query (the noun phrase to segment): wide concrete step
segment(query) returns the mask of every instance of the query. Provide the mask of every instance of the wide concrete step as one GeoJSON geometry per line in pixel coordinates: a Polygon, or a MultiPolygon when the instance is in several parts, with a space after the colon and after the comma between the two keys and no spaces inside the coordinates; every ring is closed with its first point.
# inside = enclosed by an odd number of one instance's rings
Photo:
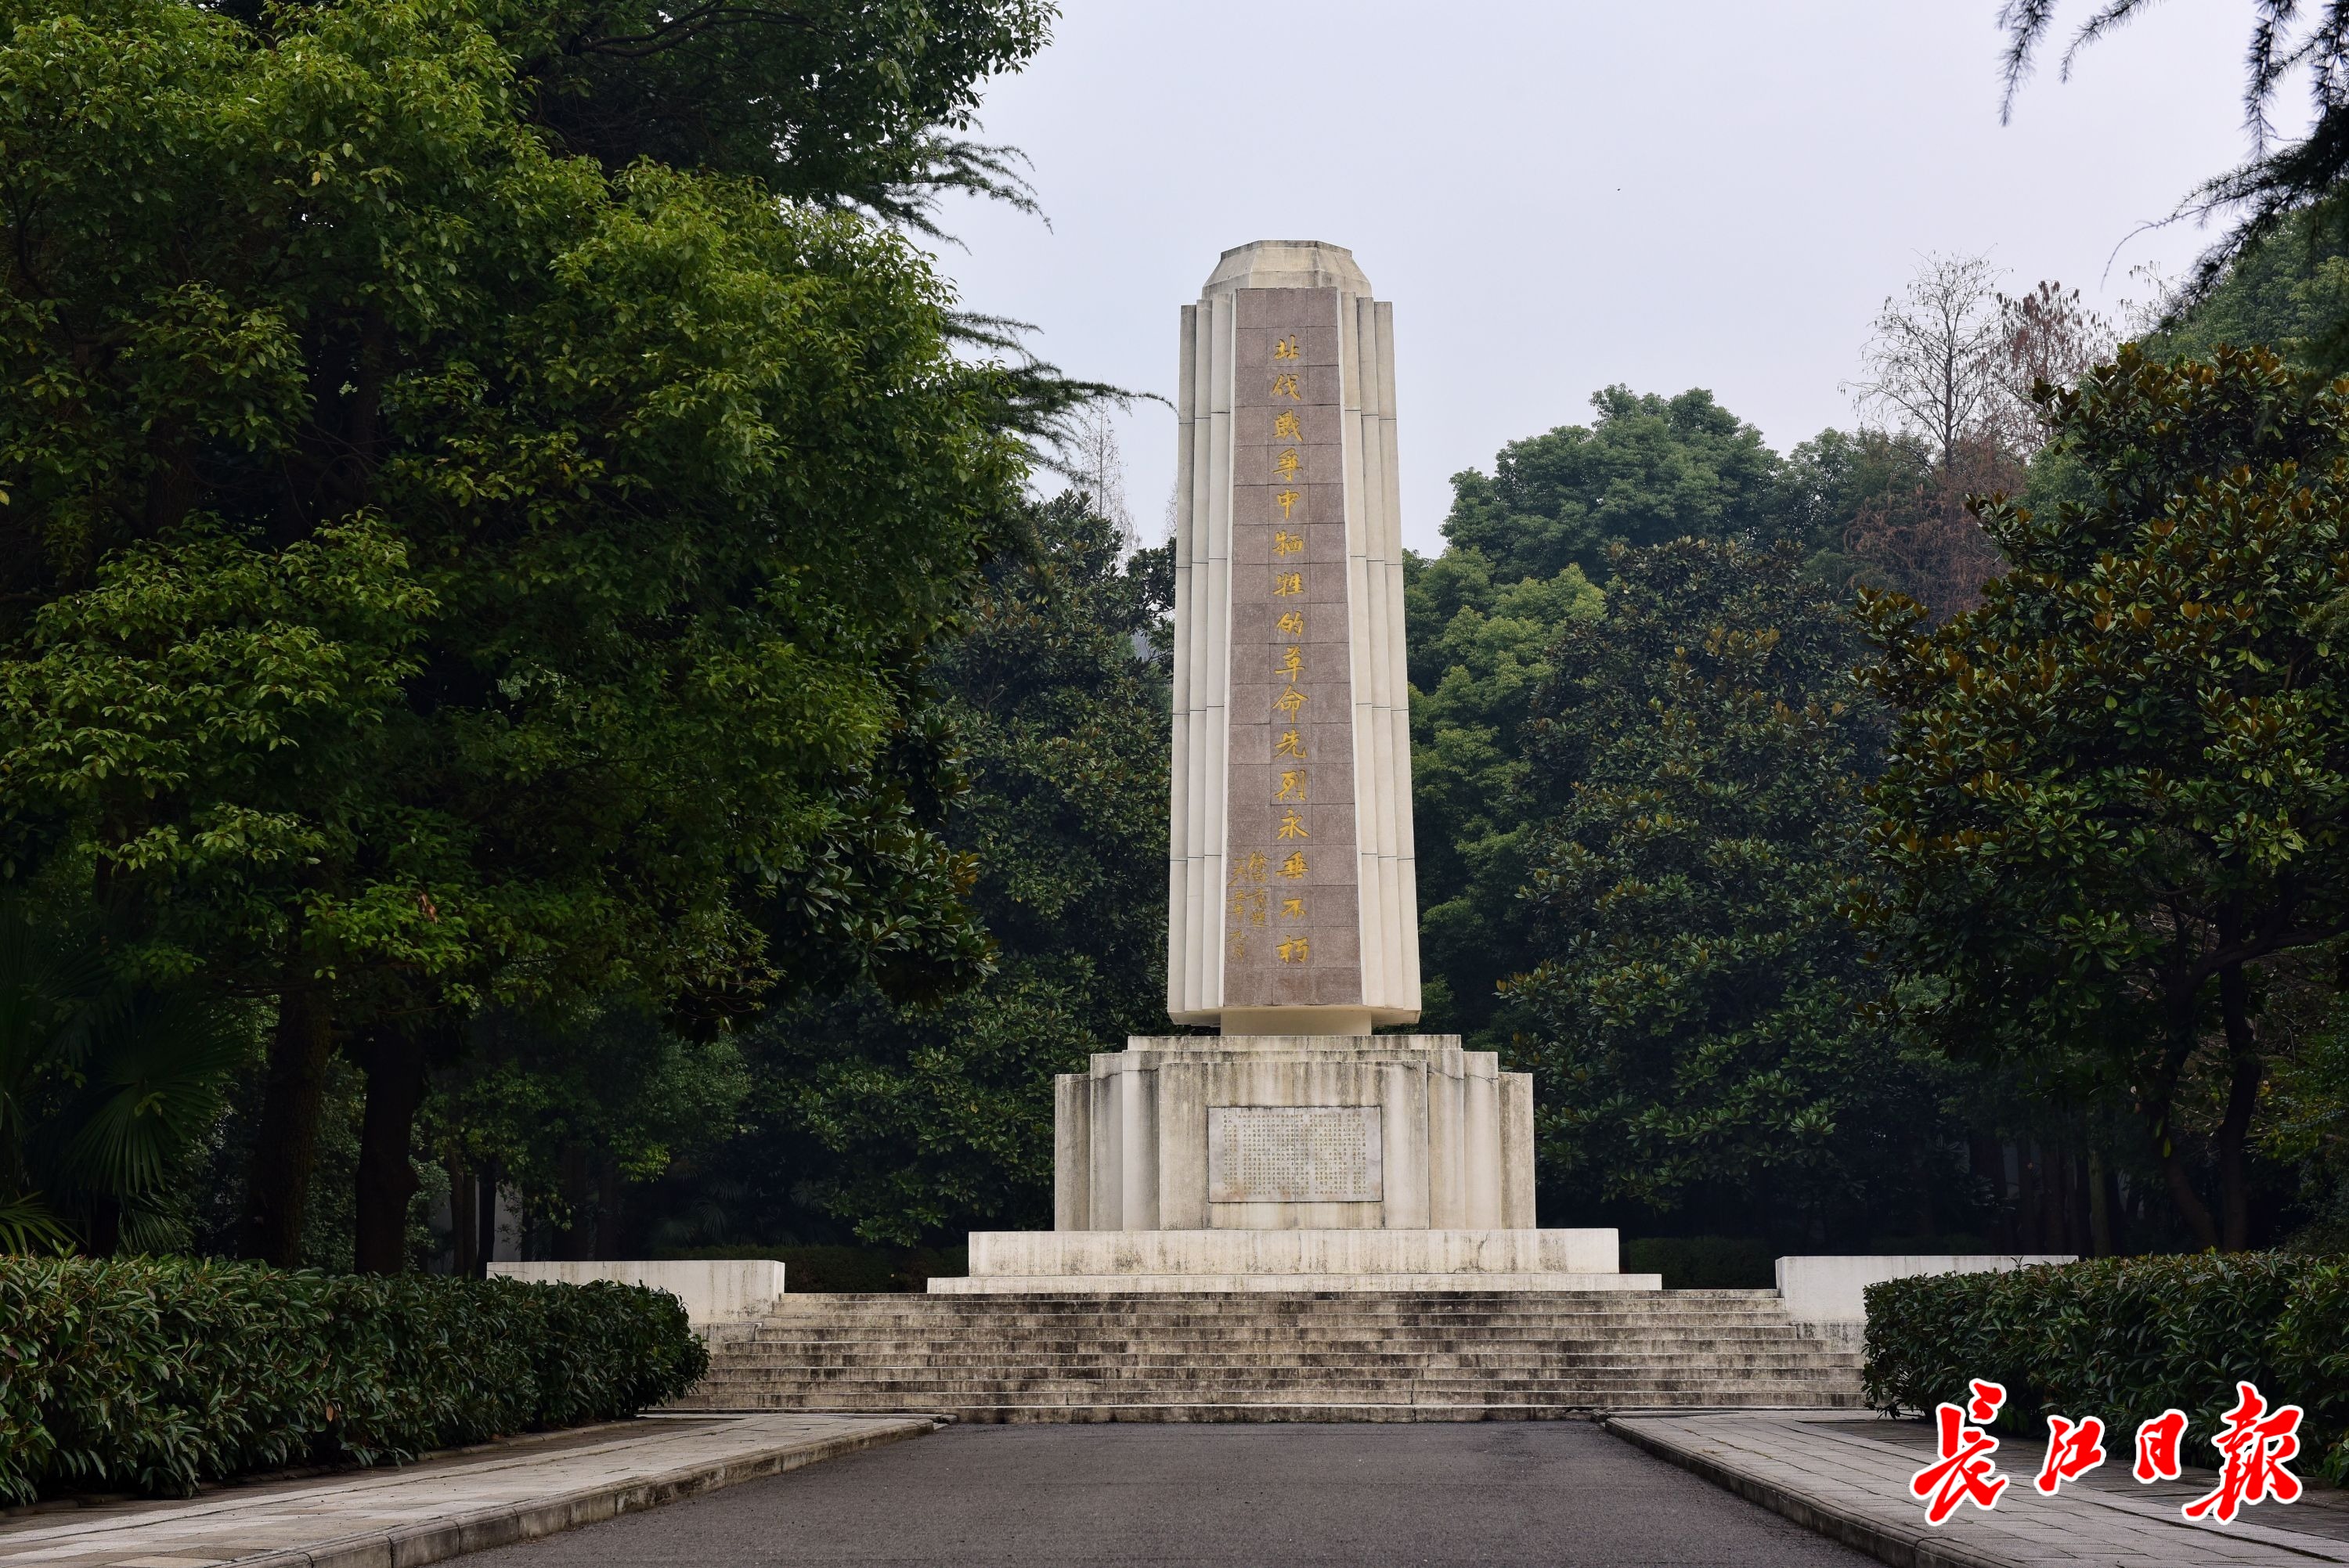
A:
{"type": "Polygon", "coordinates": [[[799,1312],[829,1315],[855,1311],[882,1311],[898,1315],[984,1315],[998,1312],[1093,1314],[1138,1311],[1265,1312],[1338,1310],[1359,1315],[1501,1311],[1644,1313],[1682,1311],[1729,1312],[1778,1310],[1775,1292],[1519,1291],[1512,1292],[1174,1292],[1139,1291],[1061,1295],[1025,1293],[1007,1296],[849,1293],[785,1296],[775,1307],[780,1315],[799,1312]]]}
{"type": "MultiPolygon", "coordinates": [[[[1280,1367],[1668,1367],[1695,1358],[1747,1367],[1779,1360],[1813,1367],[1821,1357],[1811,1345],[1742,1340],[1704,1348],[1702,1357],[1689,1356],[1689,1346],[1659,1351],[1642,1345],[1458,1345],[1454,1347],[1385,1347],[1381,1345],[1294,1345],[1278,1353],[1232,1347],[1176,1347],[1173,1345],[1012,1345],[1000,1350],[970,1350],[967,1344],[928,1343],[782,1347],[764,1344],[725,1359],[729,1366],[788,1371],[795,1367],[866,1367],[877,1360],[932,1367],[1052,1367],[1071,1360],[1110,1367],[1166,1367],[1172,1368],[1280,1367]]],[[[1835,1364],[1859,1367],[1858,1352],[1826,1352],[1835,1364]]]]}
{"type": "Polygon", "coordinates": [[[1707,1319],[1692,1317],[1641,1322],[1517,1319],[1496,1322],[1443,1320],[1423,1323],[1299,1319],[1116,1319],[1091,1323],[1058,1319],[1037,1322],[983,1320],[968,1324],[941,1324],[923,1321],[762,1324],[735,1338],[753,1343],[918,1336],[966,1338],[987,1334],[1015,1333],[1027,1337],[1113,1336],[1211,1340],[1244,1336],[1285,1341],[1305,1338],[1355,1339],[1471,1337],[1493,1339],[1588,1340],[1786,1336],[1800,1332],[1783,1318],[1707,1319]]]}
{"type": "Polygon", "coordinates": [[[1065,1380],[1268,1383],[1278,1381],[1376,1381],[1414,1385],[1444,1381],[1547,1383],[1581,1385],[1708,1377],[1717,1381],[1796,1377],[1841,1378],[1852,1368],[1787,1362],[1745,1366],[1654,1363],[1578,1368],[1440,1367],[1294,1367],[1273,1365],[1190,1369],[1163,1365],[1071,1364],[1050,1362],[947,1367],[918,1362],[809,1368],[797,1373],[746,1372],[731,1368],[711,1375],[714,1380],[779,1387],[801,1387],[874,1379],[1008,1382],[1042,1377],[1065,1380]]]}
{"type": "Polygon", "coordinates": [[[1429,1292],[1284,1292],[1200,1293],[1132,1291],[1058,1295],[1027,1293],[1007,1295],[874,1293],[788,1296],[777,1304],[776,1311],[879,1311],[959,1315],[1007,1311],[1038,1314],[1140,1311],[1263,1312],[1339,1310],[1361,1315],[1508,1311],[1640,1313],[1682,1311],[1732,1312],[1770,1311],[1779,1306],[1775,1293],[1710,1293],[1641,1291],[1577,1293],[1535,1291],[1454,1294],[1429,1292]]]}
{"type": "Polygon", "coordinates": [[[1729,1407],[1837,1408],[1857,1405],[1859,1357],[1810,1336],[1787,1319],[1775,1293],[1310,1293],[787,1297],[754,1331],[719,1339],[709,1376],[680,1408],[935,1410],[973,1420],[1336,1420],[1534,1418],[1603,1409],[1729,1407]]]}
{"type": "Polygon", "coordinates": [[[1015,1335],[1023,1341],[1067,1343],[1118,1340],[1214,1344],[1253,1342],[1283,1345],[1315,1343],[1538,1343],[1605,1344],[1625,1342],[1671,1344],[1754,1341],[1806,1337],[1788,1323],[1720,1325],[1676,1324],[1647,1330],[1629,1326],[1597,1331],[1579,1326],[1513,1326],[1495,1329],[1475,1326],[1340,1326],[1310,1324],[1201,1326],[1103,1325],[986,1325],[966,1329],[943,1329],[931,1325],[858,1326],[829,1329],[808,1326],[764,1329],[734,1341],[746,1346],[801,1346],[916,1339],[966,1343],[992,1335],[1015,1335]]]}
{"type": "MultiPolygon", "coordinates": [[[[931,1405],[918,1413],[948,1416],[966,1424],[1071,1424],[1124,1422],[1185,1423],[1309,1423],[1520,1421],[1581,1419],[1614,1407],[1571,1403],[1531,1404],[1419,1404],[1310,1402],[1307,1403],[1166,1401],[1137,1402],[1087,1401],[1071,1404],[931,1405]]],[[[897,1413],[898,1407],[825,1407],[773,1405],[724,1408],[803,1409],[839,1413],[897,1413]]],[[[1639,1408],[1683,1410],[1723,1408],[1712,1401],[1661,1399],[1639,1408]]],[[[1791,1402],[1775,1408],[1832,1408],[1845,1406],[1791,1402]]]]}

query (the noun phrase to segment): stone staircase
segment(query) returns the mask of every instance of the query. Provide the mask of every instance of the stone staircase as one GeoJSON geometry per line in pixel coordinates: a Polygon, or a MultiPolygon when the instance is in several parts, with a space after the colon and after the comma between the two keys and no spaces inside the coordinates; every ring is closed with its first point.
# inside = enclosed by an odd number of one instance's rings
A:
{"type": "Polygon", "coordinates": [[[1226,1421],[1540,1419],[1620,1408],[1858,1406],[1858,1354],[1831,1346],[1789,1320],[1775,1291],[1413,1292],[948,1295],[812,1295],[784,1296],[771,1315],[714,1342],[709,1376],[675,1408],[929,1412],[969,1421],[1226,1421]]]}

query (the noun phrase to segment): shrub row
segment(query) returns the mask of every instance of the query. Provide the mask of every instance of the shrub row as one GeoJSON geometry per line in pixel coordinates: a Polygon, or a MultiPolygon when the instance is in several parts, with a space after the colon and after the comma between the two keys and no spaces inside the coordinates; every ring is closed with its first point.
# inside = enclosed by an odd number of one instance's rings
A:
{"type": "Polygon", "coordinates": [[[295,1464],[402,1462],[429,1449],[630,1415],[686,1391],[706,1370],[707,1354],[675,1296],[633,1286],[420,1277],[351,1277],[192,1260],[99,1260],[0,1257],[0,1498],[16,1502],[63,1491],[126,1491],[183,1496],[201,1482],[295,1464]]]}
{"type": "Polygon", "coordinates": [[[2253,1381],[2271,1402],[2303,1406],[2301,1453],[2312,1470],[2337,1482],[2349,1479],[2349,1260],[2271,1253],[2148,1257],[2037,1266],[2010,1273],[1930,1276],[1886,1282],[1868,1287],[1866,1388],[1869,1403],[1894,1414],[1924,1411],[1960,1396],[1970,1377],[1999,1380],[2010,1392],[2002,1425],[2044,1437],[2044,1415],[2099,1416],[2106,1422],[2108,1450],[2127,1455],[2137,1423],[2174,1406],[2189,1413],[2189,1438],[2203,1464],[2217,1462],[2209,1442],[2240,1380],[2253,1381]]]}

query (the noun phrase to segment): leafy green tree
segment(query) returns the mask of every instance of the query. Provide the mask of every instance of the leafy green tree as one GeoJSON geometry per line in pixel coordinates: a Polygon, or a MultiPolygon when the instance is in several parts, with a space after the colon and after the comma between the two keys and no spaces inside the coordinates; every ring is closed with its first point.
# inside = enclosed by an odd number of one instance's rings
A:
{"type": "Polygon", "coordinates": [[[1868,841],[1891,882],[1873,916],[1915,1016],[1951,1055],[2024,1058],[2053,1049],[2095,1055],[2131,1089],[2181,1217],[2202,1245],[2246,1246],[2251,1227],[2246,1154],[2270,1062],[2261,1014],[2275,973],[2349,931],[2349,722],[2337,640],[2349,575],[2349,397],[2254,350],[2163,365],[2130,346],[2051,404],[2063,444],[2092,483],[2095,500],[2044,511],[1992,502],[1979,515],[2015,568],[1986,587],[1982,604],[1929,632],[1906,601],[1877,597],[1865,611],[1882,658],[1866,676],[1899,721],[1868,841]],[[2212,1139],[2221,1195],[2217,1217],[2195,1188],[2176,1115],[2181,1081],[2206,1061],[2226,1079],[2225,1111],[2212,1139]]]}
{"type": "Polygon", "coordinates": [[[1526,846],[1531,826],[1517,799],[1527,771],[1519,739],[1534,695],[1553,674],[1552,652],[1568,625],[1599,614],[1603,597],[1571,563],[1552,578],[1498,583],[1481,551],[1457,544],[1434,561],[1405,558],[1406,614],[1412,701],[1413,809],[1424,981],[1423,1027],[1479,1036],[1491,1023],[1499,981],[1530,964],[1523,923],[1504,918],[1527,876],[1526,846]]]}
{"type": "MultiPolygon", "coordinates": [[[[2322,284],[2295,304],[2317,306],[2306,320],[2306,349],[2327,368],[2337,370],[2349,360],[2349,304],[2337,272],[2324,277],[2322,260],[2349,246],[2349,0],[2329,0],[2306,7],[2291,1],[2261,5],[2251,25],[2243,108],[2254,137],[2251,156],[2236,168],[2202,182],[2181,201],[2178,215],[2202,219],[2230,211],[2234,223],[2203,255],[2193,279],[2172,304],[2173,321],[2223,294],[2242,304],[2275,260],[2273,242],[2287,236],[2318,273],[2322,284]],[[2276,93],[2294,77],[2303,77],[2312,94],[2313,117],[2298,138],[2275,135],[2271,115],[2276,93]]],[[[2004,117],[2054,27],[2061,0],[2008,0],[2000,20],[2008,32],[2004,117]]],[[[2066,75],[2075,54],[2150,8],[2148,0],[2092,0],[2063,57],[2066,75]]],[[[2221,336],[2186,345],[2196,353],[2220,344],[2276,346],[2271,337],[2221,336]]]]}
{"type": "Polygon", "coordinates": [[[0,1249],[21,1253],[66,1243],[77,1234],[103,1250],[122,1240],[140,1247],[172,1239],[175,1183],[189,1175],[203,1136],[221,1111],[227,1082],[253,1056],[257,1039],[249,1016],[187,992],[125,983],[88,919],[64,923],[57,906],[15,889],[0,894],[0,1249]]]}
{"type": "Polygon", "coordinates": [[[1940,1129],[1936,1088],[1868,1006],[1880,985],[1842,911],[1870,870],[1858,839],[1881,721],[1848,682],[1857,631],[1837,606],[1803,581],[1798,551],[1689,539],[1617,554],[1604,615],[1569,626],[1533,707],[1526,797],[1555,808],[1536,828],[1527,897],[1538,964],[1511,982],[1516,1062],[1535,1071],[1545,1180],[1662,1215],[1693,1206],[1767,1230],[1802,1224],[1863,1235],[1862,1221],[1906,1222],[1939,1182],[1929,1170],[1940,1129]]]}
{"type": "Polygon", "coordinates": [[[1022,471],[1013,385],[953,354],[947,293],[907,244],[856,218],[777,201],[765,184],[636,162],[617,173],[549,146],[495,16],[456,0],[272,10],[263,28],[173,0],[16,0],[0,64],[0,481],[10,521],[0,593],[0,849],[22,871],[81,864],[135,974],[265,1001],[275,1016],[243,1250],[295,1262],[326,1059],[339,1039],[413,1086],[432,1029],[489,1003],[550,1009],[599,996],[700,1021],[744,1011],[773,983],[845,968],[941,980],[975,972],[984,951],[959,903],[963,864],[934,833],[945,761],[918,671],[999,540],[1022,471]]]}
{"type": "Polygon", "coordinates": [[[2343,366],[2334,336],[2349,319],[2349,232],[2329,231],[2313,214],[2301,212],[2280,225],[2275,232],[2240,252],[2220,277],[2173,318],[2140,340],[2147,356],[2158,357],[2207,357],[2220,346],[2265,346],[2291,360],[2320,370],[2337,371],[2343,366]]]}
{"type": "Polygon", "coordinates": [[[1490,476],[1473,469],[1454,476],[1454,500],[1443,530],[1450,545],[1480,551],[1495,583],[1552,578],[1575,564],[1594,581],[1601,579],[1610,542],[1643,546],[1686,535],[1717,539],[1768,531],[1776,459],[1758,431],[1719,406],[1709,392],[1694,388],[1669,399],[1615,386],[1592,395],[1597,417],[1589,427],[1568,426],[1504,447],[1490,476]]]}
{"type": "MultiPolygon", "coordinates": [[[[515,56],[528,113],[569,151],[594,158],[613,175],[642,160],[750,178],[787,200],[852,204],[892,221],[927,228],[936,198],[951,190],[1030,202],[1007,150],[970,140],[980,84],[989,76],[1019,67],[1043,46],[1056,7],[1036,0],[801,0],[788,10],[707,0],[678,6],[647,0],[505,0],[481,12],[493,35],[515,56]]],[[[257,0],[233,0],[233,7],[258,26],[268,16],[257,0]]]]}
{"type": "MultiPolygon", "coordinates": [[[[969,779],[947,833],[977,875],[970,896],[997,949],[993,972],[969,990],[922,1003],[896,1002],[872,985],[786,1002],[745,1037],[760,1134],[712,1166],[771,1169],[803,1202],[871,1242],[913,1243],[957,1239],[968,1227],[1050,1222],[1053,1073],[1077,1070],[1127,1034],[1164,1032],[1165,848],[1171,663],[1172,546],[1141,552],[1121,565],[1118,530],[1073,492],[1033,509],[1034,562],[998,562],[963,633],[942,650],[934,672],[969,779]]],[[[766,1194],[772,1213],[791,1193],[766,1194]]]]}
{"type": "Polygon", "coordinates": [[[559,1026],[514,1013],[494,1012],[474,1021],[470,1051],[436,1082],[424,1134],[451,1168],[496,1173],[497,1182],[521,1199],[527,1220],[544,1228],[555,1257],[578,1259],[644,1255],[645,1214],[636,1196],[679,1163],[728,1140],[739,1131],[738,1114],[750,1087],[738,1041],[725,1034],[700,1042],[686,1038],[637,1014],[612,1008],[589,1018],[566,1020],[559,1026]]]}

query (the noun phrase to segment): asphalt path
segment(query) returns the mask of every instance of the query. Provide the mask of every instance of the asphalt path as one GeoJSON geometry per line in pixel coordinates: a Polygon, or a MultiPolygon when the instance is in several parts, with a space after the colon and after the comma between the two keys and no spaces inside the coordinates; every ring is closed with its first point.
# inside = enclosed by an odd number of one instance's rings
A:
{"type": "Polygon", "coordinates": [[[1102,1425],[960,1427],[475,1558],[476,1568],[616,1568],[626,1565],[1135,1564],[1383,1564],[1849,1565],[1870,1561],[1645,1454],[1583,1421],[1351,1425],[1102,1425]]]}

